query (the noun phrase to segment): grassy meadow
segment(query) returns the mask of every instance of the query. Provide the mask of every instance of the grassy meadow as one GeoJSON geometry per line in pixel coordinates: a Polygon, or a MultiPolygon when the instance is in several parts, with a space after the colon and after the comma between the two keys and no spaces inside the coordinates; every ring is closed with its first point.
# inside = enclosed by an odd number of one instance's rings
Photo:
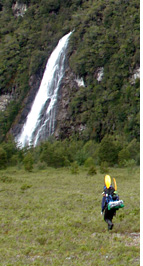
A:
{"type": "Polygon", "coordinates": [[[112,231],[107,231],[107,225],[104,221],[101,212],[102,191],[104,183],[104,174],[101,174],[98,168],[96,175],[87,175],[87,168],[79,167],[79,173],[73,175],[70,168],[49,168],[40,171],[35,169],[31,172],[26,172],[23,168],[19,169],[14,167],[0,171],[0,265],[11,266],[31,265],[76,266],[89,266],[112,265],[116,266],[135,265],[140,265],[140,189],[139,166],[133,169],[123,168],[111,168],[109,172],[110,176],[116,178],[119,196],[124,200],[125,207],[118,210],[116,216],[113,220],[114,226],[112,231]]]}

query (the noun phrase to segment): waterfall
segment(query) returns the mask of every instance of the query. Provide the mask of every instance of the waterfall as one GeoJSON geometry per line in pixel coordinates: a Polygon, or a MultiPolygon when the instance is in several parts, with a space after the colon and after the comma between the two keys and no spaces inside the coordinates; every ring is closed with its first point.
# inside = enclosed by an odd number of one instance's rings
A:
{"type": "Polygon", "coordinates": [[[25,123],[20,134],[15,141],[23,147],[27,145],[31,145],[36,146],[38,142],[42,140],[46,140],[49,136],[53,134],[55,129],[56,113],[56,106],[59,86],[64,74],[64,66],[66,51],[68,43],[69,38],[72,32],[70,32],[60,39],[58,44],[52,53],[47,63],[45,71],[38,91],[35,98],[31,109],[28,115],[25,123]]]}

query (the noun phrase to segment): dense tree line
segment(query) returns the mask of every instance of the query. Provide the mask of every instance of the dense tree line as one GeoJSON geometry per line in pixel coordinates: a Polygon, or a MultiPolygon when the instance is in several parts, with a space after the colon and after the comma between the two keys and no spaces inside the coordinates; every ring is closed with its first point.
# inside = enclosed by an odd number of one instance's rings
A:
{"type": "Polygon", "coordinates": [[[100,144],[92,140],[86,142],[72,138],[62,141],[58,141],[52,138],[48,141],[42,143],[36,147],[28,147],[22,148],[18,147],[14,141],[10,140],[7,142],[3,142],[0,146],[0,169],[3,169],[9,166],[25,167],[25,170],[32,171],[34,167],[42,170],[48,167],[70,167],[74,166],[74,168],[83,165],[88,168],[89,167],[94,170],[98,165],[107,171],[108,167],[122,167],[139,165],[140,161],[139,147],[139,143],[135,138],[129,143],[123,139],[119,138],[119,137],[115,139],[112,135],[106,135],[102,140],[100,144]]]}

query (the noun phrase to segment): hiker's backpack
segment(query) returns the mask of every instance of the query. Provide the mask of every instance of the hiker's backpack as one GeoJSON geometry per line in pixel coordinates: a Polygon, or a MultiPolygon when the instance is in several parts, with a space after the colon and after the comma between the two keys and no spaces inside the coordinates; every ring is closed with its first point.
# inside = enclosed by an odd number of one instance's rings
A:
{"type": "Polygon", "coordinates": [[[108,207],[108,210],[115,209],[123,208],[124,206],[124,204],[122,200],[119,200],[119,195],[118,197],[117,191],[116,193],[113,187],[110,187],[107,189],[108,188],[104,189],[106,199],[105,197],[105,201],[108,207]]]}
{"type": "Polygon", "coordinates": [[[115,191],[113,187],[110,186],[107,190],[107,188],[104,189],[105,197],[105,201],[107,204],[112,201],[119,200],[119,196],[116,194],[114,194],[115,191]]]}

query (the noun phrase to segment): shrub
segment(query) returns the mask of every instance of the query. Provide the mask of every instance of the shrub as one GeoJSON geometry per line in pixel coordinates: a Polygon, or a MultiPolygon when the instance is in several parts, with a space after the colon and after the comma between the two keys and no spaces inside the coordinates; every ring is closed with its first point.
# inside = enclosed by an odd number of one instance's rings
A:
{"type": "Polygon", "coordinates": [[[107,162],[112,166],[113,165],[116,163],[117,163],[118,157],[118,149],[115,144],[111,136],[105,136],[102,140],[99,146],[98,155],[99,159],[99,163],[106,161],[107,162]]]}
{"type": "Polygon", "coordinates": [[[130,153],[128,149],[126,148],[124,148],[119,152],[118,156],[118,160],[119,166],[124,166],[125,162],[127,162],[130,158],[130,153]]]}
{"type": "Polygon", "coordinates": [[[10,165],[14,166],[18,164],[19,160],[19,158],[17,154],[15,154],[11,157],[10,164],[10,165]]]}
{"type": "Polygon", "coordinates": [[[74,174],[78,174],[79,170],[79,168],[77,162],[76,161],[72,163],[71,166],[71,173],[74,174]]]}
{"type": "Polygon", "coordinates": [[[85,149],[80,149],[82,150],[78,150],[75,157],[76,160],[79,165],[83,165],[85,161],[87,158],[87,153],[83,150],[85,149]]]}
{"type": "Polygon", "coordinates": [[[95,166],[90,166],[89,170],[88,171],[88,175],[93,175],[97,174],[97,171],[95,166]]]}
{"type": "Polygon", "coordinates": [[[95,154],[98,146],[99,145],[92,140],[90,140],[87,142],[86,143],[83,148],[88,157],[90,157],[95,158],[95,154]]]}
{"type": "Polygon", "coordinates": [[[45,162],[42,162],[38,161],[38,164],[37,162],[36,166],[38,170],[43,170],[47,168],[47,166],[45,162]]]}
{"type": "Polygon", "coordinates": [[[65,168],[66,166],[70,166],[70,162],[67,158],[66,156],[64,159],[64,164],[65,168]]]}
{"type": "Polygon", "coordinates": [[[41,146],[40,161],[43,162],[44,162],[48,165],[46,166],[57,167],[61,167],[69,165],[69,160],[67,158],[66,151],[61,141],[55,141],[54,143],[50,143],[49,141],[44,143],[41,146]]]}
{"type": "Polygon", "coordinates": [[[1,147],[0,148],[0,169],[6,168],[7,164],[7,155],[5,150],[1,147]]]}
{"type": "Polygon", "coordinates": [[[140,143],[136,141],[138,140],[134,139],[128,144],[128,146],[127,147],[130,153],[130,156],[132,160],[133,158],[136,162],[136,164],[139,164],[140,152],[140,143]]]}
{"type": "Polygon", "coordinates": [[[72,139],[72,136],[69,140],[65,139],[67,140],[62,141],[62,146],[64,149],[64,153],[67,158],[70,162],[74,162],[76,160],[75,157],[77,152],[82,149],[83,145],[82,141],[76,141],[72,139]]]}
{"type": "Polygon", "coordinates": [[[11,139],[9,139],[8,142],[3,142],[2,147],[5,151],[6,153],[8,164],[10,161],[12,156],[16,154],[17,152],[17,148],[15,142],[11,139]]]}
{"type": "Polygon", "coordinates": [[[124,164],[124,166],[129,167],[133,167],[137,164],[136,163],[134,159],[131,159],[127,161],[125,159],[124,164]]]}
{"type": "Polygon", "coordinates": [[[56,167],[61,167],[65,166],[68,162],[67,158],[64,156],[65,151],[64,150],[61,144],[59,147],[54,147],[53,155],[53,159],[52,164],[51,166],[56,167]]]}
{"type": "Polygon", "coordinates": [[[31,170],[32,172],[34,162],[33,159],[33,157],[31,153],[29,151],[24,158],[24,160],[23,161],[25,170],[30,172],[31,170]]]}
{"type": "Polygon", "coordinates": [[[134,173],[134,168],[136,165],[136,161],[133,159],[131,159],[127,161],[125,159],[124,164],[124,166],[128,168],[128,172],[130,173],[134,173]]]}
{"type": "Polygon", "coordinates": [[[105,161],[103,162],[101,162],[100,169],[100,173],[105,174],[103,173],[108,173],[109,171],[108,167],[108,163],[105,161]]]}
{"type": "Polygon", "coordinates": [[[90,157],[85,161],[84,165],[85,167],[89,167],[94,166],[94,159],[91,157],[90,157]]]}
{"type": "Polygon", "coordinates": [[[41,145],[40,162],[41,160],[41,162],[45,162],[48,166],[51,166],[52,162],[53,152],[53,150],[50,143],[48,142],[47,142],[41,145]]]}

